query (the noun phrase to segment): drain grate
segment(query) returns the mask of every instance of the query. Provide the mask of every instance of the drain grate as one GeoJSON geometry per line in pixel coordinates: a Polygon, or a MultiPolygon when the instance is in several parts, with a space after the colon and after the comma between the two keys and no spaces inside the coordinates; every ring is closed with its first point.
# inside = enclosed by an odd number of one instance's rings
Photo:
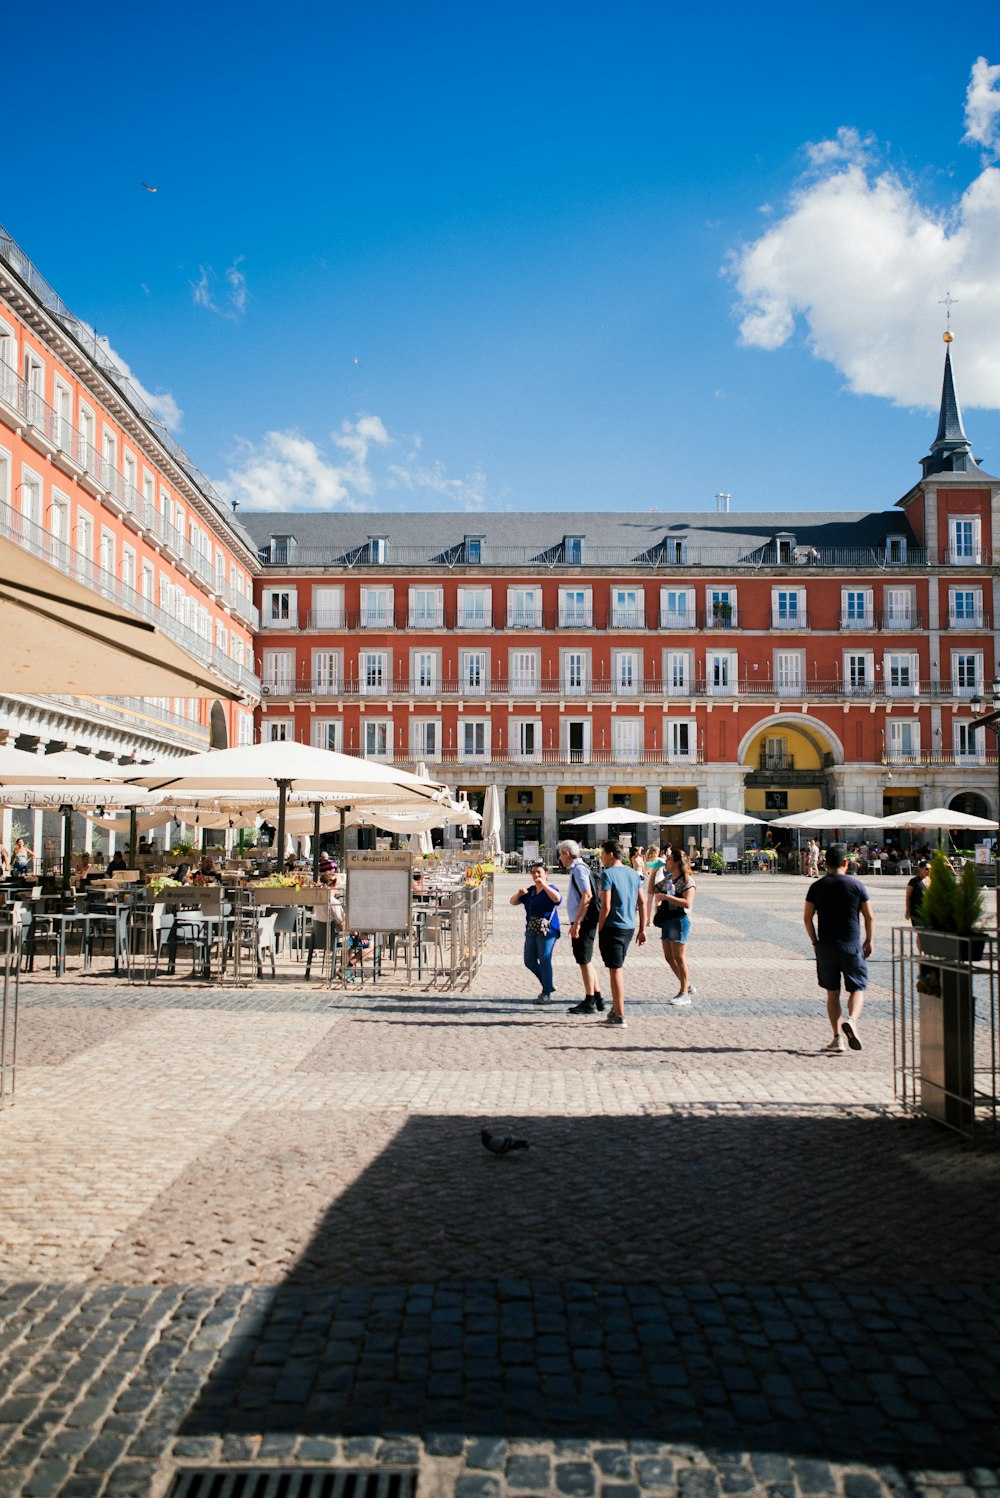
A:
{"type": "Polygon", "coordinates": [[[416,1469],[361,1468],[349,1469],[313,1468],[231,1468],[187,1468],[176,1474],[168,1498],[415,1498],[418,1474],[416,1469]]]}

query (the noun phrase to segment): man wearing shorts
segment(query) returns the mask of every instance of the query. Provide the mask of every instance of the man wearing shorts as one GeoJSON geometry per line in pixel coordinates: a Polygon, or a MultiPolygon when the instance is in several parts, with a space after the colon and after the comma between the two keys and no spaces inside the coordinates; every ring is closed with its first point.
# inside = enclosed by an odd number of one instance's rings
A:
{"type": "Polygon", "coordinates": [[[571,950],[580,970],[584,988],[584,1000],[568,1008],[570,1014],[590,1014],[604,1010],[604,1001],[593,964],[593,953],[598,914],[592,892],[590,870],[581,855],[579,844],[571,839],[558,843],[557,856],[561,865],[570,874],[566,905],[570,926],[571,950]]]}
{"type": "Polygon", "coordinates": [[[625,1027],[623,969],[626,953],[636,930],[637,911],[638,923],[637,945],[645,944],[647,919],[646,898],[641,877],[632,869],[624,866],[621,859],[621,846],[616,840],[601,843],[601,859],[603,871],[600,882],[601,894],[601,908],[598,926],[598,941],[602,960],[608,969],[613,1007],[605,1019],[609,1026],[625,1027]]]}
{"type": "Polygon", "coordinates": [[[810,886],[805,900],[804,923],[815,952],[819,986],[826,990],[828,1015],[834,1036],[825,1049],[830,1054],[843,1053],[845,1039],[852,1050],[860,1051],[862,1047],[858,1026],[868,982],[867,959],[873,948],[873,915],[869,895],[863,883],[847,872],[848,861],[847,848],[842,844],[831,844],[825,855],[826,874],[810,886]],[[848,1014],[844,1018],[841,1007],[841,983],[848,995],[848,1014]],[[860,926],[861,918],[865,926],[865,936],[862,942],[860,926]]]}

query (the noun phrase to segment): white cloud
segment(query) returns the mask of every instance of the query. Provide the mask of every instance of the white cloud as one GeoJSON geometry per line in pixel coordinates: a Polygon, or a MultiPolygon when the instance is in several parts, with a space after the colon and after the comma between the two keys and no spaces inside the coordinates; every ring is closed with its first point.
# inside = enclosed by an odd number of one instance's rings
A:
{"type": "Polygon", "coordinates": [[[984,146],[984,157],[995,157],[1000,143],[1000,65],[990,65],[984,57],[979,57],[973,66],[966,96],[965,109],[966,134],[963,138],[966,143],[984,146]]]}
{"type": "Polygon", "coordinates": [[[134,392],[149,408],[168,430],[177,433],[183,427],[183,413],[171,392],[160,390],[154,393],[148,390],[133,372],[127,362],[112,346],[107,338],[81,323],[93,339],[104,358],[114,365],[121,375],[131,386],[134,392]]]}
{"type": "MultiPolygon", "coordinates": [[[[813,354],[837,367],[854,393],[878,395],[906,405],[936,405],[940,387],[944,314],[940,301],[950,292],[958,307],[955,319],[960,394],[965,405],[1000,409],[1000,279],[996,275],[996,246],[1000,238],[1000,170],[986,166],[956,201],[943,211],[922,202],[915,189],[892,171],[876,169],[871,140],[843,128],[835,140],[807,148],[811,170],[793,193],[787,207],[763,235],[734,254],[729,269],[739,294],[740,341],[749,346],[774,351],[789,342],[801,324],[813,354]]],[[[970,91],[981,93],[989,68],[975,64],[970,91]]]]}
{"type": "Polygon", "coordinates": [[[405,489],[413,494],[446,499],[453,508],[478,511],[485,504],[486,478],[480,470],[463,479],[449,478],[443,463],[419,459],[420,438],[411,436],[405,438],[406,454],[389,462],[399,445],[376,414],[362,414],[353,421],[346,421],[329,435],[330,451],[326,452],[314,441],[295,431],[269,431],[260,444],[241,443],[227,477],[216,485],[224,496],[250,509],[290,511],[302,510],[359,511],[386,506],[385,493],[405,489]]]}
{"type": "Polygon", "coordinates": [[[245,273],[239,268],[246,257],[239,254],[227,268],[223,276],[227,305],[221,305],[218,299],[220,280],[211,266],[199,265],[199,279],[189,283],[194,304],[230,321],[239,321],[244,314],[249,296],[245,273]]]}

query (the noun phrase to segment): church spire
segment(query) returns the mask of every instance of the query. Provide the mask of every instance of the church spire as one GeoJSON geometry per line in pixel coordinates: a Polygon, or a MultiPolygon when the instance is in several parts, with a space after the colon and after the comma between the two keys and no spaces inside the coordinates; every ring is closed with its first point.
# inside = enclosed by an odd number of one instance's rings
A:
{"type": "Polygon", "coordinates": [[[924,479],[941,472],[976,472],[979,466],[972,454],[971,444],[964,431],[961,412],[955,389],[950,353],[953,335],[949,330],[943,335],[946,351],[938,428],[928,456],[921,460],[924,479]]]}

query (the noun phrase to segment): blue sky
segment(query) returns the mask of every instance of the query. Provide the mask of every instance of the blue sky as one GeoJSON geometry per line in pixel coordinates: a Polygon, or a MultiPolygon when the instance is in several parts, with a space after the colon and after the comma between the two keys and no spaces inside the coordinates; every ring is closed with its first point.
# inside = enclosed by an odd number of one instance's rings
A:
{"type": "Polygon", "coordinates": [[[954,295],[955,369],[971,438],[990,471],[1000,471],[1000,50],[995,4],[841,4],[835,13],[794,5],[432,3],[125,5],[113,0],[90,13],[59,0],[46,23],[60,45],[40,52],[38,26],[23,8],[6,21],[6,43],[28,88],[18,112],[20,149],[6,152],[0,220],[74,311],[95,326],[169,413],[191,458],[247,507],[403,509],[711,509],[716,490],[731,491],[734,509],[885,508],[911,485],[934,431],[945,292],[954,295]]]}

